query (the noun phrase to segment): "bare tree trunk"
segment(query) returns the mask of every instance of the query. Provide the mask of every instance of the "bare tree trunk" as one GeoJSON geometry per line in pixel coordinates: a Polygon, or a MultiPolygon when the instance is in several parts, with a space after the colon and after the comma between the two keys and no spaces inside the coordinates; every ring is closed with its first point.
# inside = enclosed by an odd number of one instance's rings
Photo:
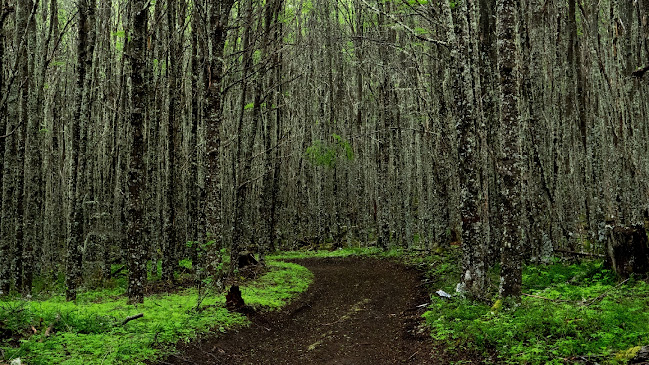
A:
{"type": "Polygon", "coordinates": [[[94,45],[94,37],[91,33],[95,31],[94,16],[95,7],[94,1],[82,0],[78,3],[79,20],[78,29],[78,68],[75,95],[75,108],[71,127],[70,172],[68,184],[69,190],[69,205],[68,238],[66,269],[66,300],[76,300],[76,290],[81,277],[82,259],[82,248],[84,240],[83,195],[84,189],[85,155],[87,136],[84,125],[88,123],[90,118],[89,93],[89,73],[92,69],[92,61],[94,45]]]}
{"type": "MultiPolygon", "coordinates": [[[[389,248],[391,244],[390,217],[390,211],[392,206],[392,202],[390,198],[390,181],[389,177],[390,169],[390,158],[391,150],[390,129],[394,122],[394,117],[392,108],[390,101],[391,90],[393,86],[391,83],[391,76],[386,68],[384,69],[380,77],[378,104],[380,121],[377,125],[377,133],[378,139],[377,146],[378,150],[376,155],[377,175],[377,193],[376,204],[377,226],[377,245],[385,249],[389,248]]],[[[377,25],[380,30],[381,36],[388,43],[388,36],[385,24],[385,16],[382,10],[378,15],[377,25]]],[[[381,52],[381,60],[385,65],[389,64],[389,54],[386,52],[381,52]]]]}
{"type": "Polygon", "coordinates": [[[23,290],[23,256],[25,248],[24,229],[25,204],[24,187],[25,183],[24,176],[27,125],[29,124],[29,104],[30,88],[32,84],[29,68],[30,30],[29,24],[32,17],[33,4],[31,0],[23,0],[16,3],[16,43],[18,47],[16,69],[19,82],[18,95],[18,119],[14,130],[16,137],[16,162],[15,189],[14,218],[16,219],[14,228],[15,238],[13,249],[13,260],[12,265],[15,289],[23,290]]]}
{"type": "Polygon", "coordinates": [[[37,96],[36,63],[36,14],[37,4],[30,0],[28,4],[31,13],[27,27],[27,41],[29,58],[28,63],[28,71],[29,77],[26,81],[28,88],[28,95],[27,107],[28,119],[26,123],[25,137],[24,184],[23,194],[25,201],[25,209],[23,218],[24,244],[22,255],[23,283],[21,290],[23,295],[30,296],[31,294],[35,265],[34,249],[42,241],[38,236],[42,231],[39,227],[43,220],[39,219],[41,204],[40,190],[41,182],[40,143],[39,139],[40,121],[37,110],[37,96]]]}
{"type": "Polygon", "coordinates": [[[275,71],[274,83],[278,83],[274,101],[276,106],[275,115],[275,130],[276,134],[275,138],[276,146],[273,156],[273,177],[270,201],[271,206],[270,211],[269,244],[269,249],[271,252],[276,250],[278,216],[278,208],[279,202],[281,165],[280,160],[282,148],[280,148],[284,134],[284,112],[285,108],[283,70],[284,72],[284,53],[282,49],[283,26],[280,18],[284,5],[284,0],[275,0],[274,19],[275,29],[274,40],[275,44],[273,60],[275,71]]]}
{"type": "Polygon", "coordinates": [[[480,148],[477,122],[476,99],[480,97],[474,94],[471,71],[473,66],[473,52],[477,52],[472,46],[469,35],[471,25],[466,18],[470,10],[464,1],[455,7],[455,22],[451,12],[450,3],[442,6],[446,23],[447,40],[451,51],[451,72],[455,79],[453,85],[455,89],[451,109],[455,112],[458,137],[458,153],[460,165],[459,174],[461,190],[461,206],[463,265],[463,272],[459,289],[477,297],[484,296],[486,285],[486,269],[485,265],[486,253],[485,247],[486,243],[485,230],[482,214],[480,163],[479,147],[480,148]],[[454,28],[460,31],[456,36],[454,28]]]}
{"type": "MultiPolygon", "coordinates": [[[[266,62],[267,57],[271,60],[271,67],[275,67],[275,71],[270,77],[270,86],[274,88],[270,99],[275,109],[274,118],[271,113],[266,120],[263,137],[264,137],[265,161],[263,175],[268,174],[269,178],[264,179],[260,213],[263,224],[260,249],[262,253],[275,251],[275,231],[277,219],[276,215],[277,201],[277,193],[279,181],[279,153],[280,149],[282,109],[280,105],[281,89],[280,85],[282,78],[281,51],[279,43],[281,39],[281,26],[278,20],[283,0],[275,0],[267,5],[265,11],[265,33],[263,49],[262,63],[266,62]],[[275,132],[275,146],[273,146],[273,127],[275,132]],[[272,57],[268,56],[268,48],[273,52],[272,57]],[[269,44],[272,40],[273,45],[269,44]]],[[[260,96],[263,91],[263,84],[258,77],[255,94],[260,96]]],[[[254,105],[259,109],[262,105],[254,105]]],[[[256,100],[257,104],[262,100],[256,100]]]]}
{"type": "Polygon", "coordinates": [[[497,8],[498,66],[500,81],[500,121],[502,144],[501,155],[499,161],[499,173],[502,180],[502,205],[501,209],[503,225],[501,279],[500,294],[504,298],[511,297],[517,298],[521,296],[522,275],[522,256],[523,244],[521,234],[521,195],[522,161],[520,140],[519,99],[519,75],[516,6],[516,0],[499,0],[497,8]]]}
{"type": "Polygon", "coordinates": [[[219,264],[220,251],[223,243],[221,197],[221,161],[220,157],[221,141],[221,128],[223,121],[223,111],[222,107],[223,97],[222,85],[223,79],[223,56],[230,10],[233,5],[233,0],[226,0],[218,3],[208,2],[208,43],[205,47],[207,59],[205,63],[207,68],[205,81],[206,85],[207,98],[205,114],[205,122],[207,153],[206,158],[205,185],[203,191],[206,196],[201,200],[206,206],[202,212],[207,223],[208,240],[213,241],[208,250],[207,265],[208,274],[215,275],[219,264]]]}
{"type": "MultiPolygon", "coordinates": [[[[199,212],[199,209],[203,209],[203,204],[198,200],[204,195],[200,186],[205,183],[199,178],[199,160],[200,154],[198,134],[201,114],[199,101],[202,95],[199,84],[202,68],[198,66],[202,59],[199,54],[199,14],[196,3],[192,6],[191,20],[192,18],[191,37],[191,88],[192,92],[191,105],[191,122],[189,140],[188,145],[190,149],[190,163],[188,209],[188,218],[190,223],[189,236],[192,241],[197,242],[202,242],[199,236],[205,234],[204,224],[199,222],[205,214],[199,212]]],[[[193,262],[198,262],[196,255],[196,245],[194,244],[191,251],[191,258],[193,262]]]]}
{"type": "MultiPolygon", "coordinates": [[[[9,275],[10,263],[9,259],[10,253],[9,237],[7,237],[6,232],[3,228],[6,224],[5,220],[9,218],[5,211],[9,202],[5,200],[5,191],[4,186],[5,172],[5,168],[8,162],[5,157],[7,138],[11,139],[11,136],[0,140],[0,154],[3,164],[0,168],[0,184],[2,184],[2,189],[0,195],[0,210],[1,214],[0,219],[0,256],[4,262],[0,266],[0,296],[8,293],[10,288],[10,280],[9,275]]],[[[8,4],[3,0],[0,4],[0,91],[5,92],[9,92],[5,88],[5,75],[7,62],[5,62],[5,52],[6,42],[4,25],[11,12],[8,8],[8,4]]],[[[8,115],[7,104],[0,99],[0,132],[5,136],[8,132],[8,115]]]]}
{"type": "Polygon", "coordinates": [[[178,211],[181,204],[180,197],[181,183],[180,165],[181,141],[181,129],[179,112],[181,111],[180,98],[177,78],[180,74],[180,58],[178,54],[178,38],[176,0],[169,0],[167,4],[167,20],[168,32],[167,37],[169,46],[168,59],[168,98],[169,106],[167,123],[169,132],[168,136],[166,185],[167,193],[165,200],[166,207],[163,248],[163,280],[171,280],[175,266],[176,249],[179,239],[178,235],[180,215],[178,211]]]}
{"type": "Polygon", "coordinates": [[[244,127],[244,114],[247,110],[247,94],[248,89],[247,80],[248,76],[252,71],[252,64],[253,44],[250,39],[253,26],[253,2],[249,0],[246,4],[246,24],[245,24],[242,44],[243,56],[242,62],[243,66],[242,79],[243,84],[242,88],[238,123],[237,148],[236,160],[238,169],[235,181],[235,207],[233,235],[230,249],[231,265],[231,271],[238,268],[238,256],[240,251],[251,245],[254,238],[251,209],[247,209],[252,189],[252,154],[260,117],[259,113],[260,91],[256,93],[252,108],[253,115],[249,129],[244,127]]]}
{"type": "Polygon", "coordinates": [[[128,292],[129,304],[143,303],[143,287],[146,276],[145,270],[146,266],[144,234],[144,215],[143,194],[145,187],[145,164],[143,158],[145,150],[144,133],[147,91],[147,82],[144,78],[147,30],[148,26],[148,6],[145,0],[134,0],[131,6],[131,19],[132,29],[130,33],[131,41],[128,46],[131,68],[132,94],[131,98],[133,103],[129,119],[133,139],[131,144],[128,177],[128,199],[127,208],[128,226],[127,230],[129,269],[128,292]]]}
{"type": "MultiPolygon", "coordinates": [[[[4,265],[0,265],[0,290],[7,295],[11,286],[11,275],[15,260],[14,244],[15,236],[15,227],[17,223],[17,218],[14,210],[18,176],[19,172],[18,165],[17,151],[19,135],[15,131],[20,127],[16,107],[8,108],[8,96],[12,91],[9,79],[3,86],[2,91],[8,93],[2,98],[0,107],[5,113],[0,114],[6,124],[2,131],[6,136],[2,141],[4,149],[2,173],[2,216],[0,234],[2,256],[4,265]]],[[[16,65],[25,57],[23,33],[18,31],[18,24],[26,23],[22,10],[4,8],[9,5],[5,3],[2,10],[3,24],[11,12],[15,14],[16,29],[14,35],[14,42],[16,49],[16,65]]],[[[20,30],[24,31],[24,27],[20,30]]]]}

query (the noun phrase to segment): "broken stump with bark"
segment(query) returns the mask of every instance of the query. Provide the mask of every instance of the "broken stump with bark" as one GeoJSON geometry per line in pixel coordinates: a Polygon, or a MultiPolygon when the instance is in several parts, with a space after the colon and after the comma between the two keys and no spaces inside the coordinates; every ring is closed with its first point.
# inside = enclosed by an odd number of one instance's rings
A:
{"type": "Polygon", "coordinates": [[[233,285],[230,289],[226,295],[226,308],[231,311],[238,311],[242,309],[245,305],[239,286],[233,285]]]}
{"type": "Polygon", "coordinates": [[[649,272],[649,242],[645,227],[641,225],[635,225],[630,227],[618,226],[612,228],[609,233],[607,243],[607,249],[608,253],[606,263],[606,267],[613,269],[621,278],[627,278],[632,274],[645,274],[649,272]]]}
{"type": "Polygon", "coordinates": [[[257,261],[252,253],[248,251],[243,251],[239,253],[238,258],[238,268],[240,269],[244,269],[251,266],[255,266],[258,265],[258,261],[257,261]]]}

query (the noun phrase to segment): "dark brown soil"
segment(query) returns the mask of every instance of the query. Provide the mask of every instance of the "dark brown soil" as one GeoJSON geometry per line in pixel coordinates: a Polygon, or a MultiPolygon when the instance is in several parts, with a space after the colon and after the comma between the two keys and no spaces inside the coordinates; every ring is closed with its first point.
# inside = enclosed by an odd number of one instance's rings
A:
{"type": "Polygon", "coordinates": [[[365,258],[308,259],[296,261],[312,271],[315,276],[314,282],[305,293],[282,311],[251,316],[252,325],[216,338],[205,339],[182,347],[179,352],[162,363],[169,364],[422,364],[447,363],[435,354],[434,346],[427,331],[421,327],[421,316],[428,298],[416,271],[389,261],[365,258]]]}

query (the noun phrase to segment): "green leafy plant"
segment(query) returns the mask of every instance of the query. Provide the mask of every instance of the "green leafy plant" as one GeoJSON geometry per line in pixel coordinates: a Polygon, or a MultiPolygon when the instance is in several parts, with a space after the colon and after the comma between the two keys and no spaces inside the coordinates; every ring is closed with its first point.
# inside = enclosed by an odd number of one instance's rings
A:
{"type": "MultiPolygon", "coordinates": [[[[12,299],[0,301],[0,364],[18,358],[29,364],[139,364],[157,359],[173,350],[173,345],[179,341],[187,341],[199,335],[212,331],[223,331],[235,325],[244,325],[249,322],[245,316],[225,310],[225,298],[223,294],[207,296],[203,301],[203,310],[196,312],[194,307],[199,295],[197,288],[189,288],[173,294],[162,294],[146,297],[143,303],[135,307],[126,304],[126,281],[118,288],[80,293],[77,302],[66,302],[63,294],[53,296],[45,300],[31,301],[12,299]],[[124,319],[142,312],[143,317],[124,323],[124,319]]],[[[299,293],[305,290],[313,279],[312,274],[305,268],[296,264],[268,261],[270,270],[258,280],[242,286],[243,297],[246,303],[261,310],[274,310],[286,304],[299,293]]]]}
{"type": "MultiPolygon", "coordinates": [[[[434,295],[431,300],[430,310],[423,315],[431,329],[433,338],[456,350],[469,349],[480,352],[496,352],[500,362],[511,363],[563,363],[583,358],[596,362],[604,361],[615,362],[615,354],[649,342],[649,300],[649,286],[645,281],[632,279],[619,284],[614,274],[604,268],[602,261],[597,261],[566,265],[557,260],[553,264],[545,266],[536,265],[526,266],[523,275],[524,296],[519,307],[504,309],[490,303],[478,302],[457,297],[450,300],[434,295]]],[[[439,265],[434,276],[451,274],[457,279],[456,269],[443,268],[439,265]]],[[[445,281],[445,290],[452,290],[452,279],[445,281]]]]}
{"type": "Polygon", "coordinates": [[[305,159],[315,166],[333,168],[339,159],[350,161],[354,159],[353,149],[350,143],[342,138],[340,135],[334,134],[332,136],[333,143],[328,143],[318,140],[313,143],[305,152],[305,159]]]}

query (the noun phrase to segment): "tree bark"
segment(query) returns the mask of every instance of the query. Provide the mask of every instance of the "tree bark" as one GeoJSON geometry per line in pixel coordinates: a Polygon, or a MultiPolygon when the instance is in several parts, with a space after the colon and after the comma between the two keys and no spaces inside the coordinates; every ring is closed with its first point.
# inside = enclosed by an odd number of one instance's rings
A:
{"type": "Polygon", "coordinates": [[[446,21],[446,28],[447,41],[451,49],[450,66],[453,79],[452,104],[450,108],[456,121],[458,143],[457,148],[460,166],[459,175],[461,192],[460,211],[462,227],[463,272],[458,290],[475,297],[485,296],[486,280],[487,280],[485,262],[486,256],[485,247],[486,243],[485,228],[481,211],[481,193],[482,189],[480,171],[479,139],[476,112],[476,96],[473,89],[472,76],[473,58],[472,52],[477,52],[472,47],[469,34],[471,23],[466,19],[470,10],[464,1],[455,6],[455,17],[451,11],[451,4],[447,4],[442,7],[446,21]]]}
{"type": "Polygon", "coordinates": [[[500,122],[502,147],[498,166],[502,189],[501,207],[503,232],[502,237],[502,257],[500,295],[506,298],[510,297],[517,298],[521,296],[522,274],[522,257],[523,243],[521,237],[521,189],[522,167],[520,122],[518,105],[519,99],[519,75],[516,6],[516,0],[499,0],[497,8],[498,66],[500,81],[500,122]]]}
{"type": "Polygon", "coordinates": [[[213,242],[208,248],[207,269],[209,275],[215,275],[219,264],[220,251],[223,243],[221,197],[221,159],[220,155],[221,143],[221,129],[223,121],[223,92],[222,88],[223,76],[223,62],[224,50],[230,11],[233,5],[234,0],[226,0],[215,3],[208,2],[208,32],[207,39],[208,43],[205,47],[208,58],[205,63],[207,68],[205,80],[206,84],[205,127],[207,151],[204,192],[206,198],[201,200],[205,205],[205,209],[201,211],[204,215],[207,226],[208,240],[213,242]]]}
{"type": "MultiPolygon", "coordinates": [[[[9,14],[5,14],[7,5],[5,0],[0,3],[1,14],[0,23],[0,91],[5,92],[5,69],[7,64],[4,59],[6,43],[4,24],[9,14]]],[[[0,257],[3,257],[4,262],[0,270],[0,296],[8,293],[10,281],[7,275],[9,259],[9,242],[7,237],[2,233],[0,239],[0,257]]],[[[0,127],[0,131],[4,136],[7,132],[7,128],[8,116],[6,104],[0,100],[0,127]]],[[[0,143],[0,157],[3,162],[3,166],[0,166],[0,184],[3,184],[4,180],[5,168],[4,163],[6,139],[3,139],[0,143]]],[[[4,188],[0,192],[0,211],[1,212],[0,223],[2,227],[5,215],[3,208],[6,208],[5,201],[3,198],[4,188]]],[[[0,232],[3,230],[0,226],[0,232]]]]}
{"type": "Polygon", "coordinates": [[[30,42],[33,42],[31,33],[34,29],[30,24],[33,20],[35,8],[32,0],[22,0],[17,2],[16,25],[16,44],[18,44],[17,63],[17,73],[20,86],[18,90],[18,120],[15,127],[16,141],[16,158],[17,162],[15,180],[16,187],[15,194],[14,216],[16,220],[15,225],[15,238],[13,250],[13,266],[14,284],[17,289],[23,291],[24,287],[24,259],[23,255],[31,249],[25,247],[25,228],[24,224],[25,214],[25,189],[24,168],[26,156],[27,127],[30,123],[29,102],[31,90],[33,86],[32,76],[29,71],[30,61],[30,42]]]}
{"type": "Polygon", "coordinates": [[[82,248],[84,241],[84,224],[83,207],[86,158],[87,135],[85,125],[91,118],[89,102],[89,73],[92,69],[92,65],[94,45],[95,17],[95,2],[88,0],[81,0],[78,4],[79,19],[78,28],[77,67],[74,114],[71,121],[70,160],[70,173],[68,183],[69,195],[68,240],[66,270],[66,300],[75,300],[77,287],[82,274],[82,248]]]}
{"type": "Polygon", "coordinates": [[[181,58],[178,54],[178,38],[176,0],[169,0],[167,4],[167,21],[168,31],[167,38],[169,46],[168,65],[168,98],[169,106],[167,124],[169,132],[168,140],[166,185],[167,195],[165,199],[167,205],[164,231],[162,280],[171,280],[176,264],[176,246],[178,245],[180,225],[180,215],[178,209],[181,205],[180,197],[181,183],[180,165],[181,137],[180,113],[181,109],[180,101],[181,97],[178,86],[178,76],[180,76],[180,67],[179,63],[181,58]]]}
{"type": "Polygon", "coordinates": [[[131,20],[132,28],[130,33],[129,56],[131,67],[132,97],[132,107],[129,117],[130,126],[133,137],[130,148],[130,159],[128,173],[128,199],[127,208],[128,226],[127,231],[129,268],[128,291],[129,304],[143,303],[143,287],[146,277],[145,269],[146,265],[144,236],[144,215],[143,194],[145,187],[145,164],[143,158],[145,150],[144,135],[147,87],[147,82],[144,78],[147,30],[148,26],[148,6],[145,0],[134,0],[131,6],[131,20]]]}

